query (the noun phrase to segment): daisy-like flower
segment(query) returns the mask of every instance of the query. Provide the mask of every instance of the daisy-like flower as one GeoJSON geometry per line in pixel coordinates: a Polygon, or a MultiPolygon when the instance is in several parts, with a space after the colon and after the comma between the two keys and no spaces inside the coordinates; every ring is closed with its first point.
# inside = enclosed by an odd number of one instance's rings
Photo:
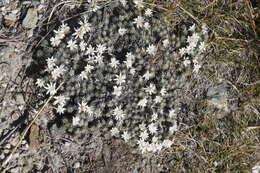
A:
{"type": "Polygon", "coordinates": [[[152,45],[149,45],[147,49],[146,48],[147,53],[154,56],[155,55],[156,55],[157,50],[156,45],[155,47],[152,43],[152,45]]]}
{"type": "Polygon", "coordinates": [[[145,16],[150,17],[152,16],[152,10],[148,8],[145,10],[145,16]]]}
{"type": "Polygon", "coordinates": [[[130,140],[131,137],[130,134],[126,131],[124,132],[123,132],[122,137],[126,143],[127,142],[130,140]]]}
{"type": "Polygon", "coordinates": [[[91,73],[91,72],[94,68],[94,67],[88,64],[87,64],[84,69],[84,70],[87,74],[91,73]]]}
{"type": "Polygon", "coordinates": [[[179,52],[180,56],[183,56],[186,52],[186,48],[184,47],[180,49],[179,48],[179,52]]]}
{"type": "Polygon", "coordinates": [[[152,134],[153,134],[157,133],[157,129],[158,131],[156,124],[154,123],[152,123],[148,125],[148,128],[151,133],[152,134]]]}
{"type": "Polygon", "coordinates": [[[175,119],[177,115],[176,110],[175,109],[171,109],[169,112],[169,116],[171,119],[175,119]]]}
{"type": "Polygon", "coordinates": [[[87,45],[85,41],[81,41],[79,45],[81,51],[85,51],[86,49],[86,45],[87,45]]]}
{"type": "Polygon", "coordinates": [[[173,125],[169,128],[169,133],[172,134],[178,130],[177,121],[174,121],[173,125]]]}
{"type": "Polygon", "coordinates": [[[199,46],[199,51],[202,53],[206,51],[206,47],[205,42],[201,42],[199,46]]]}
{"type": "Polygon", "coordinates": [[[117,85],[122,85],[120,84],[125,83],[126,77],[126,75],[124,75],[121,73],[118,75],[116,75],[116,79],[113,79],[116,81],[117,85]]]}
{"type": "Polygon", "coordinates": [[[75,36],[75,40],[76,39],[78,38],[83,39],[84,36],[86,32],[84,28],[82,27],[78,27],[80,28],[75,29],[75,32],[71,35],[75,36]]]}
{"type": "Polygon", "coordinates": [[[163,47],[168,47],[169,45],[169,41],[170,40],[166,39],[164,40],[163,41],[163,47]]]}
{"type": "Polygon", "coordinates": [[[87,22],[87,19],[84,15],[84,20],[79,22],[79,23],[81,26],[82,28],[83,26],[84,32],[90,32],[92,29],[92,25],[91,24],[87,22]]]}
{"type": "Polygon", "coordinates": [[[141,140],[145,141],[149,136],[148,132],[146,131],[148,130],[145,130],[141,132],[139,138],[140,136],[141,140]]]}
{"type": "Polygon", "coordinates": [[[127,52],[126,57],[128,59],[134,60],[135,58],[135,57],[131,52],[127,52]]]}
{"type": "Polygon", "coordinates": [[[72,125],[75,126],[79,125],[80,123],[80,117],[76,116],[77,117],[73,117],[72,121],[72,125]]]}
{"type": "Polygon", "coordinates": [[[44,80],[42,79],[37,79],[36,84],[38,87],[44,87],[44,80]]]}
{"type": "Polygon", "coordinates": [[[164,87],[162,88],[161,89],[160,94],[163,96],[165,96],[167,93],[166,89],[164,87]]]}
{"type": "Polygon", "coordinates": [[[112,136],[117,136],[120,132],[117,127],[113,127],[110,131],[112,136]]]}
{"type": "Polygon", "coordinates": [[[109,65],[113,68],[117,68],[117,67],[120,63],[119,62],[116,58],[111,58],[111,61],[109,65]]]}
{"type": "Polygon", "coordinates": [[[164,146],[162,147],[168,148],[172,146],[173,142],[171,140],[167,139],[165,139],[162,144],[164,146]]]}
{"type": "Polygon", "coordinates": [[[95,62],[99,64],[103,64],[103,60],[104,56],[102,54],[98,54],[94,56],[95,60],[95,62]]]}
{"type": "Polygon", "coordinates": [[[122,106],[117,106],[113,111],[113,116],[115,116],[115,119],[119,121],[120,121],[124,120],[125,116],[125,114],[121,107],[122,106]]]}
{"type": "Polygon", "coordinates": [[[81,79],[81,80],[88,79],[88,73],[86,71],[82,71],[79,76],[81,79]]]}
{"type": "Polygon", "coordinates": [[[146,30],[149,30],[150,28],[150,24],[147,22],[145,22],[143,26],[146,30]]]}
{"type": "Polygon", "coordinates": [[[148,102],[146,98],[141,99],[138,103],[138,107],[139,106],[143,108],[146,107],[147,103],[148,102]]]}
{"type": "Polygon", "coordinates": [[[139,126],[139,129],[142,131],[146,130],[146,125],[143,121],[139,126]]]}
{"type": "Polygon", "coordinates": [[[139,8],[143,8],[144,7],[143,2],[143,0],[135,0],[133,1],[136,7],[139,8]]]}
{"type": "Polygon", "coordinates": [[[136,24],[137,28],[139,28],[143,27],[144,23],[144,18],[141,16],[137,16],[139,17],[135,18],[133,23],[136,24]]]}
{"type": "Polygon", "coordinates": [[[52,70],[51,74],[53,79],[56,80],[64,74],[65,70],[64,65],[61,65],[56,67],[52,70]]]}
{"type": "Polygon", "coordinates": [[[113,86],[114,89],[113,94],[114,95],[117,97],[119,97],[122,93],[122,87],[121,86],[117,87],[119,86],[113,86]]]}
{"type": "Polygon", "coordinates": [[[84,101],[80,102],[82,103],[78,103],[78,109],[79,113],[83,112],[86,113],[87,111],[87,103],[84,101]]]}
{"type": "Polygon", "coordinates": [[[63,106],[66,104],[66,100],[69,99],[63,95],[58,95],[60,96],[54,96],[55,101],[54,101],[53,105],[58,105],[56,104],[63,106]]]}
{"type": "Polygon", "coordinates": [[[57,91],[56,90],[56,84],[54,83],[48,83],[50,84],[46,84],[48,85],[44,88],[47,89],[47,94],[54,95],[55,95],[57,91]]]}
{"type": "Polygon", "coordinates": [[[128,29],[122,28],[120,27],[118,31],[119,35],[122,36],[126,34],[127,30],[128,29]]]}
{"type": "Polygon", "coordinates": [[[103,54],[107,49],[105,45],[103,44],[98,44],[96,50],[97,53],[99,54],[103,54]]]}
{"type": "Polygon", "coordinates": [[[64,34],[68,34],[70,30],[70,27],[66,24],[62,23],[62,26],[61,24],[60,29],[64,34]]]}
{"type": "Polygon", "coordinates": [[[87,48],[87,51],[84,53],[87,55],[94,55],[96,51],[95,52],[95,48],[93,48],[90,44],[87,48]]]}
{"type": "Polygon", "coordinates": [[[58,105],[58,108],[57,106],[56,110],[58,114],[63,114],[65,111],[66,109],[62,106],[64,105],[58,105]]]}
{"type": "Polygon", "coordinates": [[[125,0],[119,0],[121,4],[125,7],[127,3],[127,1],[125,0]]]}
{"type": "Polygon", "coordinates": [[[140,139],[138,142],[138,147],[141,151],[142,154],[146,153],[147,151],[148,153],[149,143],[144,141],[145,140],[140,139]]]}
{"type": "Polygon", "coordinates": [[[157,113],[153,113],[151,118],[153,118],[150,120],[155,121],[158,119],[158,114],[157,113]]]}
{"type": "Polygon", "coordinates": [[[155,103],[161,103],[162,101],[162,97],[160,96],[156,96],[154,100],[155,103]]]}
{"type": "Polygon", "coordinates": [[[150,87],[145,88],[145,91],[151,95],[156,93],[156,89],[155,85],[151,83],[149,86],[150,87]]]}
{"type": "Polygon", "coordinates": [[[189,59],[185,59],[183,62],[184,66],[187,67],[191,64],[191,61],[189,59]]]}
{"type": "Polygon", "coordinates": [[[64,38],[65,36],[65,32],[61,29],[57,30],[54,30],[55,36],[56,38],[60,40],[64,38]]]}
{"type": "Polygon", "coordinates": [[[198,73],[198,72],[201,67],[202,66],[198,63],[194,63],[194,67],[193,72],[198,73]]]}
{"type": "Polygon", "coordinates": [[[192,32],[196,31],[195,30],[196,25],[194,24],[191,26],[190,26],[188,30],[192,32]]]}
{"type": "Polygon", "coordinates": [[[75,41],[72,40],[68,41],[67,47],[70,48],[71,51],[75,50],[76,48],[77,50],[77,45],[75,40],[73,40],[75,41]]]}
{"type": "Polygon", "coordinates": [[[53,55],[52,57],[47,59],[47,66],[49,70],[51,70],[55,67],[56,63],[56,59],[53,58],[53,55]]]}
{"type": "Polygon", "coordinates": [[[127,68],[132,68],[133,62],[133,60],[132,59],[128,59],[125,61],[123,62],[125,63],[127,68]]]}
{"type": "Polygon", "coordinates": [[[54,47],[60,46],[59,45],[61,41],[60,38],[56,37],[53,37],[49,40],[51,41],[51,45],[54,47]]]}
{"type": "Polygon", "coordinates": [[[146,72],[142,77],[146,80],[152,79],[150,78],[153,77],[153,73],[150,73],[149,71],[146,71],[146,72]]]}

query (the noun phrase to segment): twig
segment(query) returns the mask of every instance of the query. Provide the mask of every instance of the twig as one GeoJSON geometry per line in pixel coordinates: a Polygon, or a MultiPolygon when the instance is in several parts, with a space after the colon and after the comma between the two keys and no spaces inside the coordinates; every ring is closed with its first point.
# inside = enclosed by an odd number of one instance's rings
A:
{"type": "MultiPolygon", "coordinates": [[[[7,164],[12,157],[13,155],[16,151],[18,147],[19,147],[23,140],[30,128],[39,116],[40,114],[50,101],[53,97],[55,95],[51,95],[47,100],[42,107],[36,114],[33,119],[23,132],[21,136],[19,141],[18,141],[16,145],[12,150],[8,157],[4,160],[3,165],[4,167],[7,164]]],[[[56,91],[58,91],[60,89],[64,82],[60,82],[62,83],[57,87],[56,91]]]]}

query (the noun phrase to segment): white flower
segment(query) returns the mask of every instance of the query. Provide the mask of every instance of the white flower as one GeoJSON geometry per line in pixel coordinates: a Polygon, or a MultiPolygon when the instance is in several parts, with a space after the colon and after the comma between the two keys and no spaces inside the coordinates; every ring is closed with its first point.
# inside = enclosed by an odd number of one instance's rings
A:
{"type": "Polygon", "coordinates": [[[160,92],[161,95],[164,96],[168,93],[167,92],[165,88],[163,87],[160,92]]]}
{"type": "Polygon", "coordinates": [[[193,72],[198,73],[198,72],[201,67],[202,66],[198,63],[194,63],[194,67],[193,72]]]}
{"type": "Polygon", "coordinates": [[[36,84],[38,87],[44,87],[44,80],[40,79],[37,79],[36,84]]]}
{"type": "Polygon", "coordinates": [[[71,35],[75,36],[75,40],[76,39],[78,38],[83,39],[84,36],[86,32],[84,28],[82,27],[78,27],[80,28],[75,29],[75,32],[71,35]]]}
{"type": "Polygon", "coordinates": [[[120,27],[118,31],[119,35],[122,36],[126,34],[127,30],[128,29],[122,28],[120,27]]]}
{"type": "Polygon", "coordinates": [[[137,28],[139,28],[143,27],[144,23],[144,20],[142,16],[137,16],[139,17],[135,18],[133,23],[136,24],[137,28]]]}
{"type": "Polygon", "coordinates": [[[84,70],[86,73],[87,74],[91,73],[91,72],[94,68],[94,67],[88,64],[87,64],[84,69],[84,70]]]}
{"type": "Polygon", "coordinates": [[[56,80],[64,74],[65,70],[64,65],[61,65],[56,67],[52,70],[51,74],[53,79],[56,80]]]}
{"type": "Polygon", "coordinates": [[[60,46],[59,45],[61,41],[60,38],[56,37],[53,37],[49,40],[51,41],[51,45],[54,47],[60,46]]]}
{"type": "Polygon", "coordinates": [[[59,31],[55,30],[54,29],[55,37],[55,38],[60,40],[64,38],[65,36],[65,32],[61,29],[57,30],[59,31]]]}
{"type": "Polygon", "coordinates": [[[144,141],[145,140],[140,139],[138,142],[138,146],[141,151],[142,154],[143,152],[143,154],[149,151],[148,150],[149,143],[144,141]]]}
{"type": "Polygon", "coordinates": [[[118,97],[122,94],[122,87],[121,86],[117,87],[119,86],[113,86],[114,89],[113,94],[114,95],[118,97]]]}
{"type": "Polygon", "coordinates": [[[145,130],[141,132],[139,138],[140,136],[141,140],[145,141],[149,136],[148,132],[146,131],[148,130],[145,130]]]}
{"type": "Polygon", "coordinates": [[[117,127],[113,127],[110,131],[112,136],[117,136],[119,133],[120,132],[117,127]]]}
{"type": "Polygon", "coordinates": [[[203,53],[204,52],[206,51],[206,47],[205,42],[201,42],[199,46],[199,51],[203,53]]]}
{"type": "Polygon", "coordinates": [[[184,66],[186,67],[190,65],[191,63],[191,62],[189,59],[185,59],[183,62],[184,66]]]}
{"type": "Polygon", "coordinates": [[[119,0],[121,4],[125,7],[127,3],[127,1],[125,0],[119,0]]]}
{"type": "Polygon", "coordinates": [[[193,33],[193,35],[192,36],[188,36],[187,41],[189,44],[189,46],[195,47],[197,45],[197,41],[198,42],[200,37],[199,37],[198,33],[193,33]]]}
{"type": "Polygon", "coordinates": [[[150,71],[145,71],[147,72],[141,77],[145,78],[145,80],[149,80],[153,75],[153,73],[148,72],[150,71]]]}
{"type": "Polygon", "coordinates": [[[71,40],[69,41],[68,42],[67,47],[70,48],[71,51],[75,49],[77,49],[77,45],[75,40],[73,40],[75,41],[71,40]]]}
{"type": "Polygon", "coordinates": [[[160,96],[156,96],[154,100],[156,104],[157,103],[161,103],[162,101],[162,97],[160,96]]]}
{"type": "Polygon", "coordinates": [[[172,134],[178,130],[177,121],[175,120],[174,119],[173,124],[169,129],[169,133],[172,134]]]}
{"type": "Polygon", "coordinates": [[[84,114],[87,110],[87,103],[83,101],[80,103],[78,103],[78,109],[79,113],[84,112],[84,114]]]}
{"type": "Polygon", "coordinates": [[[87,19],[84,15],[84,20],[79,22],[79,23],[81,26],[82,28],[83,26],[84,32],[89,32],[93,29],[92,28],[91,24],[87,22],[87,19]]]}
{"type": "Polygon", "coordinates": [[[152,55],[156,55],[157,49],[155,45],[154,47],[153,43],[151,46],[150,44],[146,50],[148,53],[148,54],[152,55]]]}
{"type": "Polygon", "coordinates": [[[126,143],[127,142],[128,142],[131,137],[127,131],[126,131],[124,132],[123,132],[122,137],[126,143]]]}
{"type": "Polygon", "coordinates": [[[171,140],[167,139],[165,139],[162,144],[164,146],[162,147],[168,148],[172,146],[173,142],[171,140]]]}
{"type": "Polygon", "coordinates": [[[145,98],[141,99],[138,103],[138,107],[139,106],[143,108],[145,107],[147,103],[147,99],[145,98]]]}
{"type": "Polygon", "coordinates": [[[115,82],[116,80],[117,85],[122,85],[120,84],[125,83],[126,75],[122,75],[121,72],[118,76],[117,74],[116,77],[115,82]]]}
{"type": "Polygon", "coordinates": [[[152,119],[150,120],[155,121],[158,119],[158,114],[157,113],[153,113],[152,115],[152,119]]]}
{"type": "Polygon", "coordinates": [[[53,83],[48,83],[50,84],[46,84],[48,85],[44,88],[47,89],[47,94],[54,95],[56,94],[56,86],[55,85],[57,84],[53,83]]]}
{"type": "Polygon", "coordinates": [[[76,117],[73,117],[72,121],[72,125],[75,126],[79,125],[80,123],[80,119],[77,115],[76,117]]]}
{"type": "Polygon", "coordinates": [[[128,59],[125,61],[123,62],[125,63],[127,68],[132,68],[133,62],[133,60],[132,59],[128,59]]]}
{"type": "Polygon", "coordinates": [[[169,41],[170,40],[167,39],[163,40],[163,45],[164,47],[168,47],[169,45],[169,41]]]}
{"type": "Polygon", "coordinates": [[[150,28],[150,24],[147,22],[145,22],[143,26],[146,30],[149,30],[150,28]]]}
{"type": "Polygon", "coordinates": [[[146,129],[146,125],[143,121],[139,126],[139,127],[141,131],[145,131],[146,129]]]}
{"type": "Polygon", "coordinates": [[[66,104],[66,100],[69,99],[63,95],[58,95],[60,96],[54,96],[55,101],[54,101],[53,105],[58,105],[56,104],[63,106],[66,104]]]}
{"type": "Polygon", "coordinates": [[[155,85],[151,83],[149,86],[150,87],[145,88],[145,92],[149,93],[151,95],[155,93],[156,93],[156,89],[155,85]]]}
{"type": "Polygon", "coordinates": [[[152,123],[148,125],[148,128],[151,133],[154,134],[156,133],[158,129],[157,128],[156,124],[154,123],[152,123]]]}
{"type": "Polygon", "coordinates": [[[53,58],[53,55],[52,57],[47,59],[47,66],[49,70],[52,70],[56,64],[54,63],[56,63],[56,59],[53,58]]]}
{"type": "Polygon", "coordinates": [[[182,57],[186,52],[186,48],[182,47],[184,48],[179,49],[179,53],[182,57]]]}
{"type": "Polygon", "coordinates": [[[255,165],[252,169],[252,173],[259,173],[260,171],[260,166],[259,165],[255,165]]]}
{"type": "Polygon", "coordinates": [[[130,60],[134,60],[135,58],[135,57],[131,52],[127,52],[126,57],[126,58],[130,60]]]}
{"type": "Polygon", "coordinates": [[[196,31],[195,30],[195,24],[191,25],[193,26],[190,26],[188,30],[192,32],[196,31]]]}
{"type": "Polygon", "coordinates": [[[143,0],[135,0],[133,1],[136,7],[139,8],[143,8],[144,7],[143,4],[143,0]]]}
{"type": "Polygon", "coordinates": [[[148,9],[145,10],[145,16],[151,17],[152,15],[152,10],[148,8],[148,9]]]}
{"type": "Polygon", "coordinates": [[[63,114],[66,109],[62,106],[64,105],[58,105],[58,107],[56,109],[57,113],[62,114],[63,114]]]}
{"type": "Polygon", "coordinates": [[[202,25],[202,32],[205,36],[208,32],[208,28],[206,24],[204,22],[202,25]]]}
{"type": "Polygon", "coordinates": [[[93,58],[95,58],[95,62],[97,62],[99,64],[103,64],[103,60],[104,56],[102,54],[98,54],[93,58]]]}
{"type": "Polygon", "coordinates": [[[86,71],[82,71],[79,76],[80,76],[81,80],[86,79],[88,79],[88,73],[86,71]]]}
{"type": "Polygon", "coordinates": [[[176,110],[175,109],[171,109],[169,112],[169,116],[171,119],[175,119],[177,115],[176,110]]]}
{"type": "Polygon", "coordinates": [[[90,45],[89,45],[86,52],[84,53],[87,55],[94,55],[95,53],[95,49],[90,45]]]}
{"type": "Polygon", "coordinates": [[[62,23],[61,27],[60,25],[60,30],[65,34],[69,33],[70,29],[70,27],[66,24],[62,23]]]}
{"type": "Polygon", "coordinates": [[[96,50],[97,53],[99,54],[103,54],[107,49],[105,45],[103,44],[98,44],[96,50]]]}
{"type": "Polygon", "coordinates": [[[130,72],[133,76],[136,72],[136,69],[135,68],[131,68],[130,71],[130,72]]]}
{"type": "Polygon", "coordinates": [[[109,65],[113,68],[115,68],[120,64],[118,60],[115,58],[111,58],[111,61],[109,65]]]}
{"type": "Polygon", "coordinates": [[[119,121],[121,121],[125,118],[125,114],[122,109],[120,105],[119,107],[117,106],[113,111],[113,116],[115,116],[115,119],[119,121]]]}
{"type": "Polygon", "coordinates": [[[88,45],[84,42],[86,41],[81,41],[79,45],[81,51],[85,51],[86,49],[86,45],[88,45]]]}

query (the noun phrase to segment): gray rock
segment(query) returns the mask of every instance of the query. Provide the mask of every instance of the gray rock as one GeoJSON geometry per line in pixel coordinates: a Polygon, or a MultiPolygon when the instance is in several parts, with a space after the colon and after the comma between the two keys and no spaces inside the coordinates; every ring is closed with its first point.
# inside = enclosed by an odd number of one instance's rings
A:
{"type": "Polygon", "coordinates": [[[35,8],[30,8],[27,13],[25,18],[24,19],[22,23],[23,27],[28,28],[35,28],[38,21],[38,15],[37,11],[39,11],[35,8]]]}

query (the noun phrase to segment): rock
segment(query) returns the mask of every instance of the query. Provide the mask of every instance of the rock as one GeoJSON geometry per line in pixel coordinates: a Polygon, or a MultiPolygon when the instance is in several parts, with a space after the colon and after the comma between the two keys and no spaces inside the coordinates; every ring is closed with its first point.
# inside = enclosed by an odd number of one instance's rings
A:
{"type": "Polygon", "coordinates": [[[223,110],[227,112],[229,111],[228,106],[228,89],[227,84],[224,83],[216,86],[214,86],[209,88],[207,92],[208,104],[217,107],[218,109],[223,110]]]}
{"type": "Polygon", "coordinates": [[[28,28],[35,28],[38,21],[38,9],[34,8],[30,8],[27,13],[25,18],[24,19],[22,23],[23,27],[28,28]]]}

